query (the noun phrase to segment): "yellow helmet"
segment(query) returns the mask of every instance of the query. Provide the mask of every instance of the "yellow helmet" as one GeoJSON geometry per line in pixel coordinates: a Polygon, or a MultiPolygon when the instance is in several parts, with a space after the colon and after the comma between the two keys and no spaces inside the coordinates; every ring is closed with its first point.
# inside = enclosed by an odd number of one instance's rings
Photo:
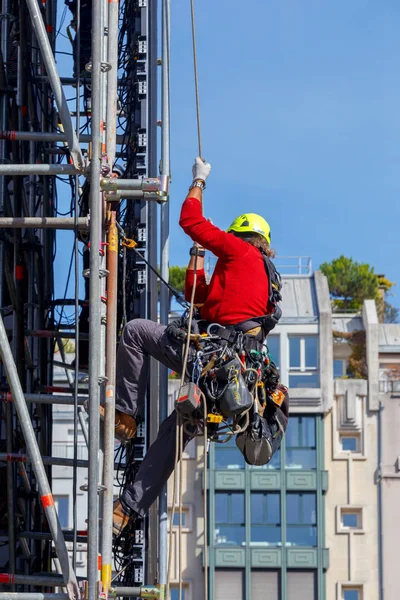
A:
{"type": "Polygon", "coordinates": [[[252,213],[248,213],[240,216],[235,219],[230,226],[226,232],[249,233],[256,233],[260,235],[266,239],[269,244],[271,240],[271,235],[270,226],[266,220],[262,217],[256,214],[252,213]]]}

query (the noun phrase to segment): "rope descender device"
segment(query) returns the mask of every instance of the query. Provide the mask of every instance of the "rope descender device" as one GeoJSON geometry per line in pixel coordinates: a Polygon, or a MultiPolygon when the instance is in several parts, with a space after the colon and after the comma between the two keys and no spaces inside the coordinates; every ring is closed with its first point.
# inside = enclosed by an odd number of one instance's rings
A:
{"type": "Polygon", "coordinates": [[[137,243],[132,239],[125,237],[123,237],[121,242],[122,246],[127,247],[125,248],[130,248],[132,249],[137,247],[137,243]]]}

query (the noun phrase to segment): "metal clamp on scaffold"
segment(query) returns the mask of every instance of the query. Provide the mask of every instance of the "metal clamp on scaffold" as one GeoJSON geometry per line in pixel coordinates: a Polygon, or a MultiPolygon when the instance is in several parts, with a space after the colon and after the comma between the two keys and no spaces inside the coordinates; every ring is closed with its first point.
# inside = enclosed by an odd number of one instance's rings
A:
{"type": "Polygon", "coordinates": [[[158,178],[124,179],[113,177],[103,177],[100,182],[101,188],[105,193],[105,199],[110,202],[117,201],[123,198],[143,199],[149,201],[166,202],[168,198],[169,177],[163,175],[158,178]]]}

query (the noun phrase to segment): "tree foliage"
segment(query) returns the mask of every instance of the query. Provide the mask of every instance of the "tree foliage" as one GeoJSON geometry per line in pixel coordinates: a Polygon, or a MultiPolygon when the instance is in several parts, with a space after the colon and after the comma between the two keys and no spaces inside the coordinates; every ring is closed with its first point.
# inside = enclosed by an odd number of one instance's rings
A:
{"type": "Polygon", "coordinates": [[[378,299],[379,279],[373,268],[369,265],[364,263],[359,263],[343,255],[329,263],[323,263],[319,269],[327,276],[330,293],[335,305],[338,309],[347,310],[351,309],[357,310],[361,307],[365,299],[378,299]]]}
{"type": "Polygon", "coordinates": [[[180,292],[184,291],[186,271],[187,269],[186,267],[174,266],[169,267],[169,283],[176,291],[180,292]]]}

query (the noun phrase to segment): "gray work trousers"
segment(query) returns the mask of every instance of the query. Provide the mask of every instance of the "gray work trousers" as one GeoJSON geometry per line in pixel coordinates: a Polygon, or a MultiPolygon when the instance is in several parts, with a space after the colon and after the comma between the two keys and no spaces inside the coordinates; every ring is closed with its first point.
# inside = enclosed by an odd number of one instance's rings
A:
{"type": "MultiPolygon", "coordinates": [[[[144,413],[144,402],[148,378],[149,357],[151,356],[174,371],[180,372],[182,367],[182,343],[170,337],[166,331],[166,327],[150,320],[136,319],[127,323],[124,329],[117,354],[116,393],[116,408],[122,412],[131,415],[140,420],[144,413]]],[[[135,481],[130,483],[123,492],[122,497],[123,502],[141,516],[145,515],[152,503],[156,500],[174,468],[175,460],[176,436],[176,414],[174,410],[161,425],[156,439],[148,450],[136,476],[135,481]]],[[[194,436],[197,430],[193,428],[193,435],[184,432],[184,447],[194,436]]]]}

